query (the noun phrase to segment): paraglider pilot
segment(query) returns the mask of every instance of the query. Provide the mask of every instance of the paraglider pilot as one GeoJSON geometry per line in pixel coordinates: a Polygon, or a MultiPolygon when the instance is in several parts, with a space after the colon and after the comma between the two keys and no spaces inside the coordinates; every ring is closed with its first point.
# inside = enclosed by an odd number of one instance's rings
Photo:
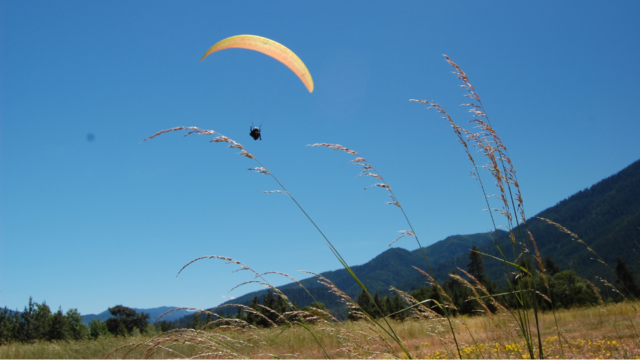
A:
{"type": "Polygon", "coordinates": [[[259,127],[253,127],[253,123],[250,127],[250,135],[254,140],[258,140],[258,139],[262,140],[261,137],[261,126],[259,127]]]}

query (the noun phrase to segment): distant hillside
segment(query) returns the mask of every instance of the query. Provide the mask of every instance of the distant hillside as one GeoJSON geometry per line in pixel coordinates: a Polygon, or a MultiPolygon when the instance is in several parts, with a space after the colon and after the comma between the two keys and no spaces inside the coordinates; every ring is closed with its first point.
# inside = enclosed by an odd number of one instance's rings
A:
{"type": "MultiPolygon", "coordinates": [[[[389,287],[416,275],[417,271],[412,267],[427,268],[422,252],[418,249],[411,251],[399,248],[391,248],[363,265],[352,266],[352,270],[365,285],[373,292],[378,291],[383,294],[388,292],[389,287]]],[[[478,246],[490,242],[490,236],[484,232],[479,234],[450,236],[423,249],[432,267],[438,265],[442,262],[460,255],[468,254],[469,249],[474,245],[478,246]]],[[[351,296],[357,296],[362,290],[344,268],[338,270],[325,272],[320,274],[333,281],[337,287],[351,296]]],[[[301,281],[305,287],[324,286],[318,283],[315,277],[301,281]]],[[[288,284],[279,289],[284,289],[300,287],[296,284],[288,284]]]]}
{"type": "MultiPolygon", "coordinates": [[[[554,206],[543,211],[536,216],[547,218],[563,226],[576,234],[601,256],[611,268],[615,267],[616,257],[620,256],[640,278],[640,159],[616,174],[601,181],[587,189],[578,192],[554,206]]],[[[595,275],[611,281],[615,280],[611,271],[593,259],[594,255],[588,251],[585,246],[571,239],[570,235],[561,232],[555,227],[534,217],[529,219],[527,228],[532,232],[542,256],[550,255],[562,270],[574,270],[580,276],[584,277],[598,285],[595,275]]],[[[464,268],[466,258],[464,254],[448,260],[433,268],[439,281],[445,279],[456,266],[464,268]]],[[[486,258],[484,264],[486,273],[492,281],[505,284],[504,266],[501,262],[486,258]]],[[[423,280],[419,275],[398,285],[404,288],[418,288],[423,280]]],[[[498,249],[490,242],[480,247],[480,251],[499,257],[498,249]]],[[[506,253],[511,254],[509,240],[502,237],[504,245],[510,250],[506,253]]]]}
{"type": "MultiPolygon", "coordinates": [[[[413,277],[418,272],[411,266],[426,267],[422,252],[418,249],[413,251],[397,248],[390,248],[370,261],[363,265],[351,266],[354,272],[370,291],[385,294],[389,291],[389,287],[413,277]]],[[[277,287],[301,308],[315,301],[323,302],[334,315],[346,319],[347,309],[338,300],[336,296],[327,292],[327,288],[318,282],[316,276],[300,281],[309,291],[313,295],[313,299],[304,289],[293,283],[277,287]]],[[[490,236],[486,234],[475,234],[471,235],[460,235],[450,236],[424,249],[432,267],[444,261],[460,254],[467,254],[472,245],[480,246],[490,241],[490,236]]],[[[355,299],[361,290],[357,284],[345,269],[324,272],[320,274],[331,280],[340,289],[355,299]]],[[[225,303],[243,304],[248,305],[255,296],[262,300],[268,290],[262,290],[249,293],[225,303]]]]}
{"type": "MultiPolygon", "coordinates": [[[[152,324],[161,315],[167,311],[177,308],[178,307],[161,307],[149,309],[143,309],[131,308],[139,313],[148,313],[150,316],[149,320],[152,324]]],[[[87,324],[92,320],[96,319],[100,319],[101,321],[105,321],[113,316],[106,310],[98,315],[93,314],[83,315],[82,318],[83,322],[87,324]]],[[[192,312],[183,310],[178,310],[163,316],[161,320],[173,321],[188,315],[192,312]]]]}
{"type": "MultiPolygon", "coordinates": [[[[613,269],[617,255],[621,256],[640,279],[640,160],[617,173],[543,211],[536,216],[544,217],[559,223],[575,233],[598,253],[613,269]]],[[[409,251],[392,247],[365,264],[351,267],[355,273],[372,292],[387,293],[392,285],[402,290],[411,291],[425,285],[426,278],[414,270],[412,266],[427,269],[420,250],[409,251]]],[[[593,255],[583,245],[571,240],[570,235],[560,232],[557,228],[531,216],[526,225],[534,236],[542,256],[550,255],[562,270],[573,269],[579,275],[593,281],[596,275],[612,281],[612,272],[592,259],[593,255]]],[[[482,252],[499,257],[499,253],[488,234],[451,236],[430,246],[424,248],[437,280],[444,281],[450,272],[458,267],[466,269],[469,251],[472,245],[478,246],[482,252]]],[[[313,298],[297,285],[293,283],[278,287],[301,307],[308,305],[315,300],[324,302],[334,315],[340,318],[346,318],[346,308],[313,277],[300,281],[312,294],[313,298]]],[[[345,269],[321,273],[335,283],[337,287],[353,298],[360,294],[360,289],[345,269]]],[[[485,257],[485,272],[491,280],[502,286],[506,285],[504,263],[485,257]]],[[[244,295],[226,303],[249,304],[254,297],[263,298],[267,290],[263,290],[244,295]]],[[[510,242],[505,232],[499,231],[499,235],[507,254],[511,254],[510,242]]]]}

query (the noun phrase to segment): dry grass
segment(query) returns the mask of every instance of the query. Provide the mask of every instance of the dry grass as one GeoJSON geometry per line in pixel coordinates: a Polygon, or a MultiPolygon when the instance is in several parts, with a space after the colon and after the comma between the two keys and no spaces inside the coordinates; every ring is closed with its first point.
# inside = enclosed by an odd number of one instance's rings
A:
{"type": "Polygon", "coordinates": [[[134,338],[110,337],[102,337],[98,340],[68,341],[44,341],[33,343],[13,343],[0,346],[0,358],[6,359],[88,359],[103,358],[114,349],[141,339],[143,337],[134,338]]]}
{"type": "MultiPolygon", "coordinates": [[[[243,333],[230,327],[201,331],[190,330],[153,336],[143,335],[134,338],[108,337],[92,341],[68,342],[41,342],[33,344],[11,344],[0,347],[0,358],[102,358],[119,348],[111,357],[145,358],[187,358],[197,356],[204,358],[226,358],[230,357],[249,358],[320,358],[325,357],[316,340],[321,343],[330,358],[366,358],[403,358],[404,353],[388,338],[383,340],[380,334],[366,321],[338,324],[321,323],[309,325],[309,331],[300,326],[247,330],[243,333]],[[229,352],[212,350],[211,343],[222,345],[224,341],[229,352]],[[131,351],[134,343],[140,345],[131,351]]],[[[540,317],[545,357],[552,358],[578,358],[640,358],[640,344],[629,321],[640,322],[640,316],[628,302],[603,306],[558,311],[556,315],[562,332],[562,350],[555,331],[555,323],[551,313],[542,313],[540,317]]],[[[454,318],[454,325],[464,358],[529,358],[525,345],[517,336],[517,327],[508,316],[498,316],[496,323],[485,316],[454,318]]],[[[443,319],[417,320],[413,319],[402,322],[391,321],[391,325],[415,358],[458,358],[457,351],[443,319]]]]}
{"type": "MultiPolygon", "coordinates": [[[[556,316],[561,333],[560,340],[557,334],[553,314],[549,312],[539,314],[544,356],[548,358],[628,358],[640,357],[640,343],[631,323],[640,321],[640,316],[633,306],[627,303],[602,306],[557,311],[556,316]]],[[[502,317],[497,326],[485,316],[469,317],[456,320],[456,331],[459,331],[463,355],[467,358],[530,358],[525,344],[518,335],[517,326],[507,317],[502,317]],[[473,334],[474,339],[469,335],[473,334]]],[[[414,351],[413,356],[420,358],[457,358],[457,354],[454,354],[443,345],[436,336],[425,336],[423,337],[414,337],[407,341],[414,351]]]]}

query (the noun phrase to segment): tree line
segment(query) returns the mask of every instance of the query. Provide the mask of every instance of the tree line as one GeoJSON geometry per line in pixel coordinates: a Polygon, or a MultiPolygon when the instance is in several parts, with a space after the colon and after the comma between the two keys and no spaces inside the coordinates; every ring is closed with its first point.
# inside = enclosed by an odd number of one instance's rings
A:
{"type": "MultiPolygon", "coordinates": [[[[637,284],[634,274],[621,257],[617,257],[617,262],[614,269],[616,290],[603,292],[608,295],[605,300],[598,294],[595,286],[579,276],[572,270],[561,271],[551,256],[546,255],[538,264],[534,265],[526,258],[519,261],[519,266],[527,271],[520,271],[513,273],[510,281],[516,288],[519,282],[531,280],[533,285],[533,289],[538,289],[540,296],[536,298],[538,309],[545,310],[597,305],[603,300],[607,302],[617,302],[627,299],[640,299],[640,288],[637,284]]],[[[434,300],[430,302],[432,310],[442,314],[442,309],[435,304],[447,302],[451,302],[453,306],[449,310],[452,315],[472,315],[487,311],[495,312],[497,308],[491,299],[483,293],[474,293],[469,284],[479,284],[499,303],[512,309],[523,305],[516,302],[513,297],[504,297],[496,295],[510,292],[510,288],[500,288],[484,274],[483,259],[475,245],[469,253],[469,260],[466,271],[466,280],[454,270],[440,288],[433,286],[424,286],[412,292],[411,296],[419,301],[434,300]],[[443,291],[449,299],[444,299],[443,291]],[[484,303],[483,307],[480,301],[484,303]]],[[[529,308],[533,304],[524,304],[529,308]]]]}
{"type": "MultiPolygon", "coordinates": [[[[508,293],[510,289],[500,288],[484,274],[483,258],[474,245],[468,255],[469,261],[464,275],[452,270],[450,277],[440,286],[423,286],[409,294],[419,302],[426,301],[435,312],[443,314],[443,310],[435,304],[453,303],[448,311],[452,316],[480,314],[488,310],[494,313],[497,309],[496,305],[487,295],[474,293],[471,289],[470,283],[479,284],[501,304],[511,308],[522,306],[511,297],[501,297],[496,294],[508,293]]],[[[528,271],[513,273],[510,282],[515,285],[523,281],[531,280],[542,295],[537,298],[538,309],[546,310],[596,305],[600,302],[600,297],[595,291],[594,287],[572,270],[561,270],[551,256],[546,256],[535,266],[526,258],[519,261],[519,266],[528,271]]],[[[256,327],[268,327],[282,322],[280,315],[298,309],[294,299],[291,304],[270,289],[261,301],[256,295],[247,307],[237,307],[237,314],[225,314],[230,318],[238,319],[256,327]]],[[[398,295],[390,292],[382,296],[378,291],[372,296],[363,291],[358,296],[356,301],[360,309],[349,312],[347,318],[352,321],[361,318],[364,311],[373,318],[388,317],[401,321],[412,315],[411,311],[398,295]]],[[[614,270],[616,277],[617,292],[610,292],[605,301],[612,302],[621,301],[625,298],[640,298],[640,288],[637,284],[633,273],[619,256],[614,270]]],[[[187,327],[199,329],[215,319],[210,315],[193,316],[189,322],[173,327],[187,327]]],[[[301,309],[312,313],[316,308],[329,313],[322,302],[314,302],[310,305],[301,309]]],[[[525,304],[528,308],[533,304],[525,304]]]]}
{"type": "MultiPolygon", "coordinates": [[[[65,314],[61,308],[53,313],[47,304],[33,302],[32,297],[22,312],[12,311],[5,308],[0,310],[0,345],[12,342],[97,339],[102,336],[133,336],[143,333],[163,332],[178,328],[200,329],[213,327],[223,323],[220,319],[228,318],[242,321],[257,327],[268,327],[285,322],[281,314],[301,310],[307,314],[328,319],[330,312],[322,302],[316,301],[300,309],[294,300],[290,302],[270,289],[261,301],[256,295],[250,304],[237,306],[236,313],[202,313],[174,321],[160,321],[155,328],[148,322],[149,314],[139,313],[130,308],[118,305],[108,309],[113,317],[103,321],[95,318],[86,325],[77,309],[69,309],[65,314]]],[[[464,273],[466,280],[454,270],[449,278],[439,286],[424,286],[409,293],[414,299],[430,306],[432,310],[441,314],[444,310],[436,304],[452,303],[448,310],[451,315],[469,315],[478,314],[488,310],[492,312],[496,311],[496,305],[489,296],[478,296],[469,285],[474,283],[485,289],[498,303],[511,308],[521,306],[510,297],[498,296],[510,290],[497,287],[484,273],[483,258],[474,245],[469,254],[469,262],[464,273]]],[[[602,299],[595,291],[594,286],[571,270],[562,271],[549,255],[535,265],[526,259],[520,261],[519,266],[527,271],[512,273],[511,284],[517,284],[522,281],[531,281],[541,294],[536,305],[543,310],[595,305],[602,299]]],[[[350,311],[347,317],[351,321],[361,318],[364,312],[373,318],[388,317],[401,321],[412,315],[411,311],[397,294],[388,293],[383,296],[376,292],[373,296],[362,291],[356,301],[360,309],[350,311]]],[[[608,295],[605,301],[612,302],[640,298],[640,290],[633,272],[619,256],[614,271],[616,278],[616,289],[608,295]]],[[[297,321],[306,321],[301,316],[297,321]]]]}
{"type": "Polygon", "coordinates": [[[25,343],[37,341],[74,340],[96,339],[102,336],[124,336],[135,335],[156,330],[148,322],[149,314],[139,313],[132,309],[119,305],[109,308],[112,317],[103,322],[99,319],[91,320],[88,325],[82,321],[82,317],[77,309],[69,309],[65,314],[60,307],[56,312],[52,312],[46,302],[39,303],[35,302],[30,298],[28,304],[22,312],[12,311],[6,308],[0,310],[0,345],[12,342],[21,342],[25,343]]]}
{"type": "Polygon", "coordinates": [[[270,289],[261,301],[257,294],[248,305],[236,304],[236,311],[218,311],[214,312],[208,311],[184,317],[174,321],[160,321],[158,324],[159,330],[164,331],[178,328],[207,329],[226,324],[225,319],[235,320],[239,320],[248,325],[258,327],[272,327],[295,321],[304,322],[310,317],[317,317],[329,319],[331,312],[326,307],[324,303],[316,300],[309,305],[300,308],[294,299],[290,302],[284,297],[270,289]],[[302,316],[301,312],[304,312],[308,317],[302,316]]]}

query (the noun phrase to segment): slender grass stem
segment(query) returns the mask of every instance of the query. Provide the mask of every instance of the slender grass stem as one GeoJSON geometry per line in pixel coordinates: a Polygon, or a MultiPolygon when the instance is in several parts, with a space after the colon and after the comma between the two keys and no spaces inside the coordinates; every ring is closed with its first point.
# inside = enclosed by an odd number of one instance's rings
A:
{"type": "MultiPolygon", "coordinates": [[[[273,173],[269,172],[272,177],[289,197],[291,198],[296,205],[313,225],[324,239],[334,255],[368,296],[369,296],[375,305],[373,298],[365,286],[355,274],[348,264],[331,242],[304,209],[277,178],[273,173]]],[[[383,319],[388,327],[388,330],[380,324],[372,317],[372,320],[399,345],[408,358],[412,358],[411,354],[395,332],[393,328],[384,317],[383,319]]],[[[267,169],[257,158],[253,157],[253,159],[263,168],[267,169]]]]}

